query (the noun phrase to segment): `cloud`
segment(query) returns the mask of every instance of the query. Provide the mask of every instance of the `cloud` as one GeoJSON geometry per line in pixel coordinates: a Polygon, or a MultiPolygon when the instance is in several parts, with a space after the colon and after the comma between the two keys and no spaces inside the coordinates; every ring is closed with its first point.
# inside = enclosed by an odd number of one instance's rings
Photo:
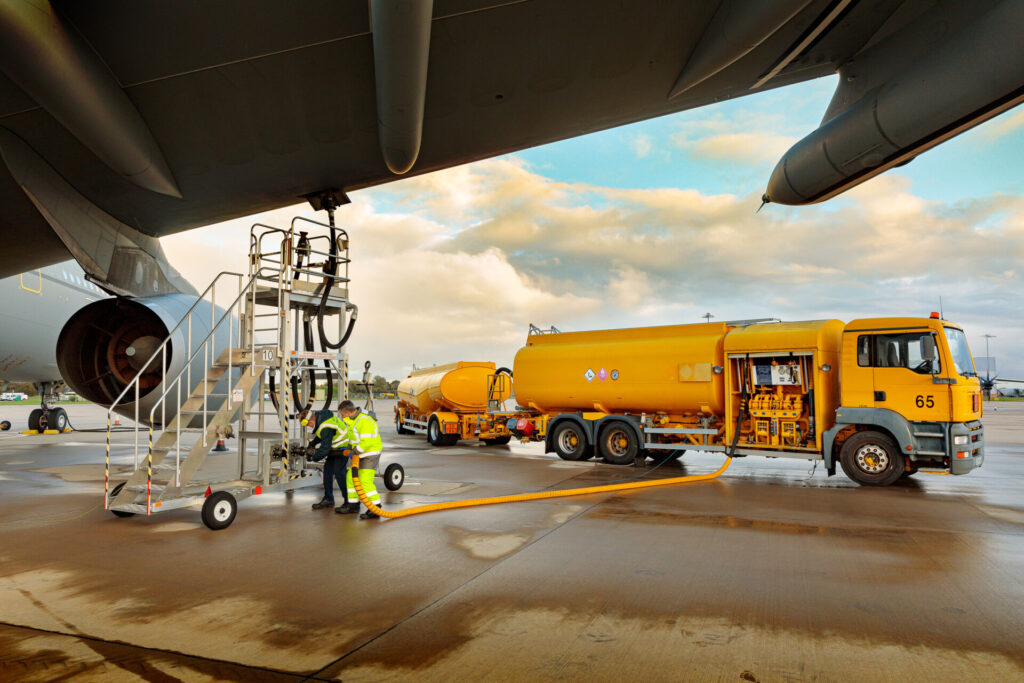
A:
{"type": "Polygon", "coordinates": [[[1001,138],[1014,132],[1024,127],[1024,109],[1019,110],[1012,110],[990,122],[982,128],[989,139],[994,140],[1001,138]]]}
{"type": "Polygon", "coordinates": [[[652,136],[648,134],[637,134],[632,140],[632,148],[637,158],[646,158],[652,150],[653,140],[652,136]]]}
{"type": "MultiPolygon", "coordinates": [[[[1024,258],[1024,198],[999,194],[958,202],[928,201],[914,195],[907,179],[883,174],[828,204],[798,209],[771,205],[757,215],[758,195],[709,194],[674,188],[622,189],[553,180],[513,157],[490,160],[355,193],[338,217],[352,237],[352,295],[361,312],[350,350],[354,366],[369,358],[379,373],[398,378],[412,366],[463,360],[491,360],[508,365],[531,323],[570,330],[696,322],[708,311],[721,320],[777,316],[791,320],[928,314],[942,295],[947,316],[965,325],[974,345],[985,331],[1010,340],[1024,333],[1020,261],[1024,258]]],[[[164,239],[170,259],[197,285],[228,266],[244,268],[249,218],[164,239]]],[[[1001,367],[1024,376],[1024,363],[1004,358],[1001,367]]],[[[260,218],[284,223],[298,207],[260,218]]]]}

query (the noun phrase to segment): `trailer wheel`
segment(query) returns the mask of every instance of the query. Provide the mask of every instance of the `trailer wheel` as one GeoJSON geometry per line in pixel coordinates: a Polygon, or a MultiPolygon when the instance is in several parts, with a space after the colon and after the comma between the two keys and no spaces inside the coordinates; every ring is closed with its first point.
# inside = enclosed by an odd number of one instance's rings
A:
{"type": "Polygon", "coordinates": [[[402,435],[411,435],[415,433],[412,430],[405,428],[403,423],[401,414],[400,413],[396,415],[396,430],[397,434],[402,435]]]}
{"type": "Polygon", "coordinates": [[[598,449],[600,454],[607,463],[618,465],[625,465],[632,464],[636,459],[639,452],[639,445],[635,430],[619,421],[607,425],[601,430],[598,442],[598,449]]]}
{"type": "Polygon", "coordinates": [[[440,423],[436,416],[432,416],[428,421],[427,434],[427,439],[431,446],[444,446],[444,436],[441,431],[440,423]]]}
{"type": "Polygon", "coordinates": [[[484,444],[488,446],[501,445],[507,445],[511,440],[511,436],[505,436],[501,437],[494,438],[488,439],[483,439],[484,444]]]}
{"type": "MultiPolygon", "coordinates": [[[[109,499],[112,499],[118,495],[126,484],[126,482],[121,482],[110,491],[109,499]]],[[[116,517],[122,518],[134,516],[135,513],[126,511],[114,510],[110,510],[116,517]]]]}
{"type": "Polygon", "coordinates": [[[204,524],[211,530],[218,530],[226,528],[234,521],[237,511],[237,502],[233,495],[226,491],[219,491],[207,497],[202,507],[201,517],[204,524]]]}
{"type": "Polygon", "coordinates": [[[390,491],[396,491],[401,489],[405,479],[404,469],[399,463],[392,463],[387,466],[383,475],[385,487],[390,491]]]}
{"type": "Polygon", "coordinates": [[[851,479],[861,485],[876,486],[887,486],[898,480],[905,471],[905,462],[897,445],[890,436],[877,431],[869,430],[855,433],[844,442],[840,452],[840,463],[845,474],[851,479]]]}
{"type": "Polygon", "coordinates": [[[5,421],[0,421],[0,431],[6,431],[10,430],[12,425],[10,421],[4,420],[5,421]]]}
{"type": "Polygon", "coordinates": [[[586,436],[582,427],[575,422],[566,421],[559,424],[552,433],[552,443],[558,456],[564,460],[571,461],[578,461],[586,458],[585,454],[588,446],[586,436]]]}

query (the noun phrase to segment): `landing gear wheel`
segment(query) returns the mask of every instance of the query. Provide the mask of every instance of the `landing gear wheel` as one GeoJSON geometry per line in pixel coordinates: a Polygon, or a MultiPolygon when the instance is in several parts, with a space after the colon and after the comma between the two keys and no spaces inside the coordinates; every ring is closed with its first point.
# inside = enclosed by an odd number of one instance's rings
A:
{"type": "Polygon", "coordinates": [[[0,421],[0,431],[7,431],[11,429],[11,422],[9,421],[3,420],[5,421],[0,421]]]}
{"type": "Polygon", "coordinates": [[[436,417],[431,417],[428,422],[427,433],[427,437],[428,443],[433,446],[441,446],[445,445],[445,438],[441,431],[440,423],[436,417]]]}
{"type": "Polygon", "coordinates": [[[51,429],[55,429],[62,433],[68,426],[68,417],[66,411],[62,408],[48,410],[48,423],[51,429]]]}
{"type": "Polygon", "coordinates": [[[575,461],[586,459],[587,439],[583,429],[578,423],[567,421],[560,424],[556,427],[552,435],[552,442],[555,451],[562,460],[575,461]]]}
{"type": "Polygon", "coordinates": [[[858,484],[872,486],[887,486],[899,479],[905,471],[905,461],[893,439],[884,433],[869,430],[858,432],[846,440],[840,452],[840,463],[845,474],[858,484]]]}
{"type": "Polygon", "coordinates": [[[399,463],[392,463],[387,466],[383,475],[385,487],[390,491],[396,491],[401,489],[405,479],[404,469],[399,463]]]}
{"type": "Polygon", "coordinates": [[[483,439],[484,444],[488,446],[501,445],[507,445],[511,440],[511,436],[505,436],[501,437],[488,439],[483,439]]]}
{"type": "Polygon", "coordinates": [[[203,523],[211,530],[219,530],[228,527],[234,521],[237,511],[237,502],[233,495],[225,491],[221,491],[211,494],[204,502],[201,515],[203,523]]]}
{"type": "Polygon", "coordinates": [[[48,428],[48,418],[47,411],[43,411],[42,409],[35,409],[30,412],[28,420],[28,425],[29,429],[42,433],[48,428]]]}
{"type": "Polygon", "coordinates": [[[598,441],[598,451],[602,458],[610,464],[621,465],[628,465],[634,462],[639,452],[639,445],[635,430],[631,427],[621,422],[614,422],[602,428],[598,441]]]}
{"type": "MultiPolygon", "coordinates": [[[[112,500],[114,498],[119,494],[127,482],[121,482],[110,491],[108,498],[112,500]]],[[[122,518],[134,516],[135,513],[126,511],[112,510],[110,511],[116,516],[122,518]]]]}

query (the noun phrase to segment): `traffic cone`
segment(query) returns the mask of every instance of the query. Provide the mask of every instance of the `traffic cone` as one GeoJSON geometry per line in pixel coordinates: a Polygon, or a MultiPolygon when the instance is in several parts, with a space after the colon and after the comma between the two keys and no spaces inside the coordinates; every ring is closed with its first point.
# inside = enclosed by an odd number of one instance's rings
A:
{"type": "Polygon", "coordinates": [[[115,426],[119,426],[121,424],[120,421],[119,415],[115,415],[115,419],[114,424],[115,426]]]}
{"type": "Polygon", "coordinates": [[[225,440],[223,436],[218,436],[216,446],[212,450],[212,452],[225,452],[228,450],[225,444],[225,440]]]}

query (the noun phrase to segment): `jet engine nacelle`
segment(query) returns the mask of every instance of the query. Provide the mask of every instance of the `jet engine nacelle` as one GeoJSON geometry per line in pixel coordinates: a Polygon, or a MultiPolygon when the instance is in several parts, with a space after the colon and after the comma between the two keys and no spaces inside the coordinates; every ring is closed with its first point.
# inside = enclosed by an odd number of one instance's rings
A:
{"type": "MultiPolygon", "coordinates": [[[[80,396],[103,406],[110,406],[142,370],[137,401],[134,388],[117,404],[116,413],[148,424],[150,411],[168,388],[168,380],[173,380],[184,367],[187,360],[202,343],[210,332],[212,316],[219,320],[223,312],[220,308],[211,311],[212,303],[200,300],[192,316],[191,331],[186,323],[175,331],[166,349],[166,375],[163,370],[163,360],[159,355],[146,367],[147,362],[196,301],[196,296],[184,294],[166,294],[142,298],[114,298],[97,301],[79,310],[63,328],[58,339],[56,356],[59,370],[66,383],[80,396]]],[[[172,420],[178,409],[176,388],[155,415],[155,423],[172,420]]],[[[196,384],[203,376],[205,365],[213,359],[200,353],[192,363],[192,385],[196,384]]],[[[213,357],[217,357],[227,346],[229,334],[218,331],[213,357]]],[[[182,401],[193,389],[183,382],[181,388],[182,401]]]]}

